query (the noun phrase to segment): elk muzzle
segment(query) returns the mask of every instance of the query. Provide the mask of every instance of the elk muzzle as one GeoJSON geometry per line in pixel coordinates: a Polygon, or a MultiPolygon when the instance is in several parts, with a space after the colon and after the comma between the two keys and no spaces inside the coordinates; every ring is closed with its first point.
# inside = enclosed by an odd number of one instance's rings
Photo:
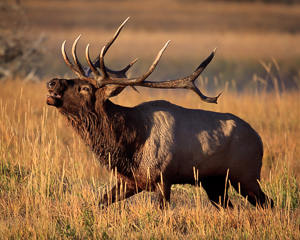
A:
{"type": "Polygon", "coordinates": [[[49,105],[53,106],[58,107],[62,105],[62,94],[63,90],[61,85],[59,81],[59,79],[53,79],[48,82],[47,83],[48,93],[46,103],[49,105]]]}

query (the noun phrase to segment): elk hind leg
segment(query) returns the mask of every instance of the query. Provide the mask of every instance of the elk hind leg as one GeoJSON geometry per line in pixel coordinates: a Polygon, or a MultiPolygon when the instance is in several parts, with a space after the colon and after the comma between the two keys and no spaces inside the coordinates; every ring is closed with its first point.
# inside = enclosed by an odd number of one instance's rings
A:
{"type": "Polygon", "coordinates": [[[201,183],[201,185],[205,190],[209,198],[209,199],[214,206],[218,208],[221,206],[221,207],[225,208],[230,207],[228,208],[233,208],[233,206],[231,202],[228,197],[228,189],[229,185],[228,180],[225,176],[209,176],[200,179],[201,183]]]}
{"type": "Polygon", "coordinates": [[[248,181],[247,183],[243,183],[237,184],[234,183],[232,184],[233,186],[236,190],[238,192],[244,197],[254,206],[258,206],[264,208],[270,207],[272,208],[274,207],[274,203],[272,199],[267,196],[262,190],[258,182],[256,181],[248,181]]]}

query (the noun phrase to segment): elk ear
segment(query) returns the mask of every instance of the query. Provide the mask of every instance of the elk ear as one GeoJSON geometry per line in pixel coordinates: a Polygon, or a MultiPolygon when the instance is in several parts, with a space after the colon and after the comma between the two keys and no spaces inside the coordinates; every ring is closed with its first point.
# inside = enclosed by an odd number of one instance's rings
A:
{"type": "Polygon", "coordinates": [[[125,87],[121,86],[113,85],[108,85],[103,88],[105,88],[104,91],[104,95],[106,99],[117,96],[119,94],[123,91],[125,87]]]}

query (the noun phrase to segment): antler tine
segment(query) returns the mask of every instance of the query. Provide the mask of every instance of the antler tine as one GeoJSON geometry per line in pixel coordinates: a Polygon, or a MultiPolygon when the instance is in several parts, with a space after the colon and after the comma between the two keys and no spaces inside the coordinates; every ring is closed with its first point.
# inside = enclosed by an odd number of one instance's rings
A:
{"type": "Polygon", "coordinates": [[[217,101],[220,96],[221,96],[222,92],[221,92],[215,97],[211,97],[205,96],[196,86],[192,89],[190,90],[192,90],[200,97],[202,101],[209,103],[213,103],[217,104],[218,103],[217,101]]]}
{"type": "Polygon", "coordinates": [[[81,73],[76,69],[70,61],[65,50],[65,46],[66,40],[64,40],[63,44],[62,42],[61,50],[64,60],[68,67],[79,77],[81,77],[81,73]]]}
{"type": "Polygon", "coordinates": [[[127,17],[119,27],[115,33],[112,39],[106,44],[104,49],[103,56],[104,58],[104,56],[110,47],[118,36],[126,23],[130,18],[131,17],[127,17]]]}
{"type": "Polygon", "coordinates": [[[118,71],[118,72],[125,73],[138,61],[138,58],[135,59],[131,62],[124,68],[123,69],[118,71]]]}
{"type": "Polygon", "coordinates": [[[76,52],[77,44],[81,36],[80,34],[75,40],[72,46],[72,53],[74,61],[75,66],[77,67],[79,72],[80,72],[80,74],[84,76],[85,74],[82,66],[78,59],[76,52]]]}
{"type": "Polygon", "coordinates": [[[67,55],[65,50],[65,46],[66,40],[62,43],[61,51],[65,62],[70,68],[81,80],[85,80],[96,86],[96,82],[95,79],[90,78],[85,76],[85,75],[80,72],[79,71],[70,61],[67,55]]]}
{"type": "Polygon", "coordinates": [[[168,40],[161,50],[160,50],[152,64],[146,73],[141,77],[135,80],[135,82],[142,82],[153,72],[159,61],[163,53],[167,47],[170,42],[170,40],[168,40]]]}
{"type": "Polygon", "coordinates": [[[218,97],[208,97],[203,94],[197,87],[195,84],[195,81],[204,70],[211,61],[215,55],[216,47],[211,54],[200,64],[192,74],[182,79],[175,80],[171,81],[174,83],[178,81],[182,81],[183,82],[178,85],[184,84],[183,88],[189,89],[194,91],[203,101],[211,103],[217,103],[217,100],[221,93],[216,96],[218,97]]]}
{"type": "Polygon", "coordinates": [[[92,62],[89,55],[89,44],[87,44],[85,54],[87,62],[90,68],[94,74],[94,75],[98,77],[99,75],[100,77],[100,74],[92,62]]]}
{"type": "MultiPolygon", "coordinates": [[[[105,68],[107,71],[107,72],[113,73],[117,73],[124,74],[137,62],[138,58],[137,58],[135,59],[125,67],[123,69],[119,70],[113,70],[109,69],[106,65],[105,68]]],[[[100,56],[101,55],[97,56],[97,58],[93,61],[92,62],[95,68],[100,67],[100,56]]]]}
{"type": "Polygon", "coordinates": [[[99,59],[100,63],[99,62],[100,67],[100,71],[104,79],[109,77],[108,76],[107,71],[104,62],[104,57],[106,53],[110,47],[116,39],[120,33],[122,29],[126,23],[129,19],[131,17],[127,17],[119,27],[115,33],[112,39],[102,48],[99,59]]]}
{"type": "Polygon", "coordinates": [[[198,66],[194,73],[193,80],[194,78],[194,82],[197,78],[203,71],[211,61],[213,58],[215,54],[216,50],[216,47],[209,56],[198,66]]]}
{"type": "Polygon", "coordinates": [[[214,57],[216,51],[216,47],[212,52],[198,67],[190,77],[189,81],[192,83],[192,87],[191,90],[192,90],[198,95],[199,95],[202,100],[209,103],[217,103],[217,101],[222,92],[220,93],[215,97],[208,97],[203,94],[202,93],[196,86],[195,83],[195,81],[198,77],[204,70],[214,57]]]}
{"type": "Polygon", "coordinates": [[[104,62],[104,51],[106,46],[104,46],[101,50],[101,52],[99,58],[100,71],[102,75],[102,76],[104,79],[108,78],[108,74],[106,70],[106,68],[104,62]]]}

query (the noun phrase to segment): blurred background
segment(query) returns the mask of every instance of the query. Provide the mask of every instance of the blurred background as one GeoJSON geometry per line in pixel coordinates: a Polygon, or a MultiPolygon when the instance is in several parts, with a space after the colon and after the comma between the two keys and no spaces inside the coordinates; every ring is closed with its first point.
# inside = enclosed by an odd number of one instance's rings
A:
{"type": "Polygon", "coordinates": [[[73,41],[79,34],[83,34],[78,47],[79,58],[85,63],[84,52],[87,43],[91,44],[90,50],[93,57],[98,55],[102,46],[109,40],[121,22],[129,16],[131,17],[120,36],[108,53],[106,60],[108,66],[113,69],[119,69],[138,56],[139,60],[131,71],[131,75],[140,74],[145,71],[165,42],[170,39],[171,43],[156,70],[150,78],[152,80],[163,80],[184,76],[192,72],[203,59],[207,57],[214,48],[218,48],[216,57],[203,74],[200,81],[206,83],[207,89],[214,92],[226,88],[241,91],[250,91],[254,89],[271,90],[275,88],[279,90],[300,89],[300,0],[242,0],[238,1],[198,0],[153,0],[149,1],[127,0],[50,0],[46,1],[38,0],[1,0],[0,7],[0,79],[14,79],[18,77],[27,80],[38,81],[58,76],[73,75],[64,63],[60,51],[60,47],[63,40],[67,40],[67,51],[69,51],[73,41]]]}

